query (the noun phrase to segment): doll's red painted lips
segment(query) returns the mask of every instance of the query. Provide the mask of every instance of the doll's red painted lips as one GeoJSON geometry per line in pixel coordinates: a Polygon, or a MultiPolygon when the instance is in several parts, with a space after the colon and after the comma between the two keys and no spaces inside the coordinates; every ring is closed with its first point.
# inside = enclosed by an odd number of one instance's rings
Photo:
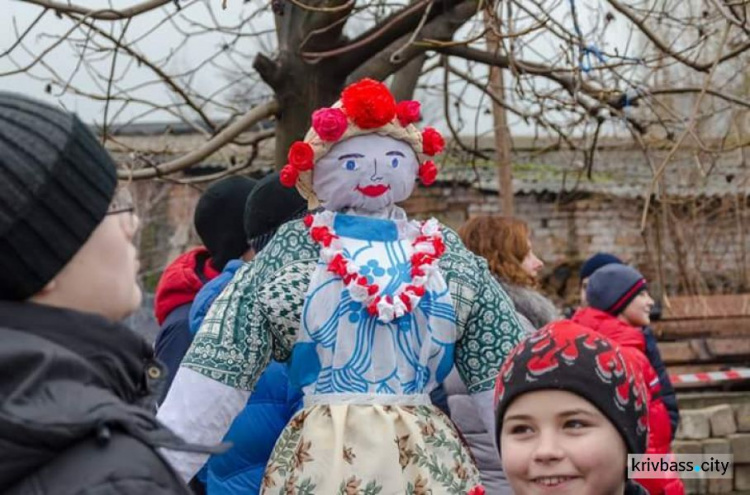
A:
{"type": "Polygon", "coordinates": [[[390,185],[370,185],[365,187],[357,186],[356,190],[369,197],[377,197],[382,195],[386,193],[390,189],[390,185]]]}

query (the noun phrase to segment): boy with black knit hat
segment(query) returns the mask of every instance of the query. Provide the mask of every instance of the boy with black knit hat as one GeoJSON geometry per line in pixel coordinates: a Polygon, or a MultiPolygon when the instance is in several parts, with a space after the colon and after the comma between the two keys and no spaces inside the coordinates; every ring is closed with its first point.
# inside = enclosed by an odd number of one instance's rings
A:
{"type": "Polygon", "coordinates": [[[607,338],[586,328],[568,321],[553,322],[517,345],[503,365],[497,378],[495,395],[498,441],[504,469],[516,495],[529,495],[539,493],[618,495],[644,495],[648,493],[637,483],[626,479],[627,454],[644,454],[647,441],[647,392],[642,377],[629,355],[607,338]]]}
{"type": "Polygon", "coordinates": [[[116,165],[93,133],[74,115],[20,95],[0,91],[0,327],[0,492],[7,494],[111,493],[126,494],[173,494],[188,492],[156,450],[161,447],[184,448],[182,441],[156,421],[153,415],[154,394],[164,370],[155,359],[151,346],[118,321],[137,308],[142,294],[136,282],[138,263],[133,239],[139,226],[132,201],[126,191],[117,191],[116,165]]]}
{"type": "Polygon", "coordinates": [[[602,252],[598,252],[587,259],[582,265],[579,274],[580,302],[581,306],[587,306],[586,291],[589,279],[595,271],[604,266],[611,264],[623,264],[622,260],[613,254],[602,252]]]}
{"type": "MultiPolygon", "coordinates": [[[[650,430],[647,454],[666,454],[671,452],[670,445],[673,435],[670,417],[663,398],[661,381],[646,353],[646,340],[642,329],[649,324],[652,306],[654,302],[648,294],[646,281],[642,274],[630,266],[619,264],[609,264],[595,271],[589,280],[587,291],[588,307],[579,309],[572,317],[572,321],[596,331],[609,338],[633,354],[649,388],[649,422],[650,430]]],[[[679,478],[640,480],[652,495],[684,493],[684,488],[679,478]]]]}
{"type": "Polygon", "coordinates": [[[166,267],[158,283],[154,301],[155,315],[161,328],[155,343],[156,355],[167,367],[166,387],[162,392],[161,400],[165,396],[179,366],[192,341],[189,326],[189,314],[195,297],[205,284],[219,276],[229,261],[243,256],[252,259],[253,253],[249,252],[243,229],[243,217],[246,200],[256,184],[255,180],[242,176],[232,176],[213,183],[201,196],[196,206],[194,217],[195,229],[204,246],[199,246],[179,256],[166,267]]]}
{"type": "Polygon", "coordinates": [[[281,225],[289,221],[300,217],[307,212],[307,206],[304,200],[296,191],[282,186],[279,180],[279,172],[274,172],[259,180],[247,198],[243,210],[243,229],[247,254],[241,258],[230,260],[226,265],[221,275],[207,284],[198,294],[190,311],[190,329],[192,336],[197,332],[212,303],[232,278],[240,266],[245,262],[251,261],[267,244],[281,225]]]}

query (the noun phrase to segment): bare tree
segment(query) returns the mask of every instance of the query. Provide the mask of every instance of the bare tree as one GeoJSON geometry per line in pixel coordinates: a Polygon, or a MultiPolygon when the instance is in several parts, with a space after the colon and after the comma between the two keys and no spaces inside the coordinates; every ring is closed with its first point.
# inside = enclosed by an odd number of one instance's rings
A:
{"type": "MultiPolygon", "coordinates": [[[[644,0],[634,2],[569,0],[366,0],[245,0],[145,0],[123,7],[87,8],[66,0],[18,0],[38,13],[35,21],[17,28],[17,41],[0,51],[0,57],[16,65],[0,77],[20,73],[46,81],[51,93],[75,93],[101,102],[103,139],[111,141],[110,130],[126,108],[138,108],[140,120],[160,111],[194,126],[206,136],[202,144],[185,155],[163,162],[149,160],[145,150],[130,150],[137,159],[120,176],[133,179],[163,178],[197,164],[229,144],[253,148],[266,139],[275,138],[275,165],[283,167],[288,144],[304,135],[312,109],[332,103],[346,83],[366,76],[384,80],[395,75],[393,89],[402,99],[415,91],[438,96],[454,147],[471,160],[489,160],[478,139],[465,141],[475,121],[495,106],[516,123],[523,122],[534,135],[554,140],[552,145],[580,150],[589,173],[593,165],[596,147],[602,133],[629,133],[644,150],[655,145],[679,148],[689,143],[710,154],[746,143],[745,116],[750,105],[746,72],[750,34],[745,3],[724,1],[644,0]],[[71,46],[80,58],[73,74],[61,74],[52,53],[62,43],[71,46]],[[221,40],[204,60],[185,57],[189,42],[211,36],[221,40]],[[38,32],[38,20],[52,15],[67,21],[68,29],[59,37],[38,32]],[[221,69],[227,78],[209,88],[196,82],[205,68],[221,69]],[[182,35],[183,41],[157,51],[160,35],[168,26],[182,35]],[[142,97],[143,88],[166,87],[172,97],[167,102],[142,97]],[[728,116],[738,124],[716,136],[714,122],[728,116]],[[31,50],[29,40],[42,37],[47,45],[31,50]],[[258,128],[259,121],[276,119],[272,130],[258,128]],[[493,84],[488,66],[504,72],[493,84]],[[87,89],[82,80],[94,81],[96,89],[87,89]],[[136,84],[129,79],[136,70],[140,75],[136,84]],[[235,13],[228,22],[225,7],[235,13]]],[[[655,164],[653,192],[660,195],[659,182],[668,163],[655,164]]]]}

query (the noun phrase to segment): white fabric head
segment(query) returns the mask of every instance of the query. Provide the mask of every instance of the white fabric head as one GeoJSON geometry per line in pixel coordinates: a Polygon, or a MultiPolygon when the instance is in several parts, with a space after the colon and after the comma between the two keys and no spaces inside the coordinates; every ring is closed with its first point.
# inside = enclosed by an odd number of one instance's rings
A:
{"type": "Polygon", "coordinates": [[[406,199],[411,195],[417,177],[419,162],[411,146],[405,142],[386,136],[375,134],[367,134],[350,138],[338,143],[323,157],[318,160],[313,171],[313,190],[323,207],[331,211],[340,211],[349,208],[370,212],[377,212],[406,199]]]}

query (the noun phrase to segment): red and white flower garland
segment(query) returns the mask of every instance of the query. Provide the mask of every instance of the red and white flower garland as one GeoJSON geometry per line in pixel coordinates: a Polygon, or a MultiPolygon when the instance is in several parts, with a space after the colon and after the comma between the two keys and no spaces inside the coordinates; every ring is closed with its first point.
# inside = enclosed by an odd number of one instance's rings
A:
{"type": "Polygon", "coordinates": [[[369,314],[373,315],[380,321],[386,323],[413,311],[418,305],[425,292],[425,286],[438,270],[438,261],[445,251],[442,233],[438,222],[434,218],[423,222],[413,222],[415,235],[411,241],[414,252],[411,257],[411,284],[401,287],[392,295],[381,296],[378,284],[368,282],[367,277],[359,275],[360,267],[346,256],[339,237],[333,228],[335,213],[326,211],[313,215],[307,215],[304,220],[314,242],[321,246],[321,258],[327,265],[328,271],[340,277],[348,290],[352,299],[365,305],[369,314]]]}

